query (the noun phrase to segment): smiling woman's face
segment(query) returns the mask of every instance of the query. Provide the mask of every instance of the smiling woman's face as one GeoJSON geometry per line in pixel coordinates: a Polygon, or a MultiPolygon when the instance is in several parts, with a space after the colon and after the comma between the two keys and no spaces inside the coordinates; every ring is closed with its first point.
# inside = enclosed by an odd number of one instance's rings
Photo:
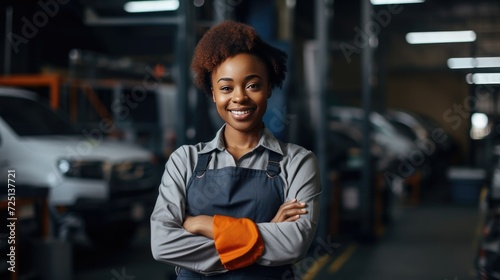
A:
{"type": "Polygon", "coordinates": [[[243,53],[235,56],[227,58],[212,74],[212,96],[219,114],[226,124],[226,129],[232,129],[240,132],[249,133],[258,133],[263,127],[262,119],[267,107],[267,101],[271,94],[271,88],[269,83],[268,72],[266,66],[258,57],[247,53],[243,53]]]}

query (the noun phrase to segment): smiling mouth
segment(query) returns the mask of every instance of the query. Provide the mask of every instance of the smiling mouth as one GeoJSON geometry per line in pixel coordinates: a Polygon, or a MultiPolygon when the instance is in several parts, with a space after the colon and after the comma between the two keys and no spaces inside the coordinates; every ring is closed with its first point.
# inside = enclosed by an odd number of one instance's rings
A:
{"type": "Polygon", "coordinates": [[[250,110],[228,110],[232,113],[236,115],[242,115],[250,113],[253,109],[248,109],[250,110]]]}

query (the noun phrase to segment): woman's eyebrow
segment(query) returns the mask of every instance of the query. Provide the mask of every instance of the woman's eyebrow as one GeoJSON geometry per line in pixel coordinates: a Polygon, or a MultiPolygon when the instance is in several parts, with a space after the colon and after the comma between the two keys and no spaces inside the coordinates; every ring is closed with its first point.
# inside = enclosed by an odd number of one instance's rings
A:
{"type": "Polygon", "coordinates": [[[254,78],[256,78],[263,79],[257,74],[251,74],[253,75],[249,75],[245,77],[246,82],[247,81],[250,80],[254,78]]]}
{"type": "MultiPolygon", "coordinates": [[[[249,75],[245,77],[245,81],[252,80],[250,79],[256,78],[263,79],[257,74],[252,74],[250,75],[249,75]]],[[[229,77],[223,77],[218,80],[217,81],[218,84],[220,81],[233,81],[233,79],[229,77]]]]}
{"type": "Polygon", "coordinates": [[[220,78],[217,82],[218,83],[221,81],[233,81],[233,79],[228,77],[224,77],[220,78]]]}

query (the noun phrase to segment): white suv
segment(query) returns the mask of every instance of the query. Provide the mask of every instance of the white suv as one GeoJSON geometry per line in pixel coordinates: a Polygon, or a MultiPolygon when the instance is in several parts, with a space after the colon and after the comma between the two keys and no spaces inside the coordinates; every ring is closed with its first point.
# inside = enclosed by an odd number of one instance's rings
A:
{"type": "Polygon", "coordinates": [[[122,245],[133,237],[136,226],[142,221],[146,221],[154,204],[163,169],[162,163],[156,161],[152,153],[138,146],[108,139],[96,133],[90,134],[85,130],[77,131],[54,111],[37,100],[36,94],[28,91],[0,86],[0,174],[7,174],[8,170],[16,170],[16,189],[45,187],[49,189],[49,202],[53,227],[55,235],[61,235],[64,228],[68,226],[68,221],[73,221],[71,225],[81,225],[91,240],[105,245],[117,244],[122,245]]]}

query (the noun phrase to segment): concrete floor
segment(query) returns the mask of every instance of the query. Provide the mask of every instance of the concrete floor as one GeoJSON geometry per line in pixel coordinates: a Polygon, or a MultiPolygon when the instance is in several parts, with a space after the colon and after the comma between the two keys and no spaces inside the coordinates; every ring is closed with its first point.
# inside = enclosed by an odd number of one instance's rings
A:
{"type": "Polygon", "coordinates": [[[406,210],[403,216],[392,228],[388,229],[384,236],[376,243],[371,245],[353,243],[343,244],[344,250],[331,257],[311,279],[359,280],[364,279],[376,280],[380,279],[431,280],[460,280],[475,279],[473,265],[475,250],[475,241],[478,217],[476,208],[451,205],[428,205],[406,210]]]}
{"type": "Polygon", "coordinates": [[[354,241],[342,244],[337,253],[320,263],[305,279],[324,280],[328,279],[343,280],[376,280],[380,279],[389,280],[395,279],[416,280],[462,280],[477,279],[474,268],[474,261],[482,218],[479,206],[474,203],[458,203],[452,199],[450,186],[441,185],[423,193],[419,205],[410,207],[401,207],[396,220],[388,226],[378,241],[372,244],[364,244],[354,241]]]}

